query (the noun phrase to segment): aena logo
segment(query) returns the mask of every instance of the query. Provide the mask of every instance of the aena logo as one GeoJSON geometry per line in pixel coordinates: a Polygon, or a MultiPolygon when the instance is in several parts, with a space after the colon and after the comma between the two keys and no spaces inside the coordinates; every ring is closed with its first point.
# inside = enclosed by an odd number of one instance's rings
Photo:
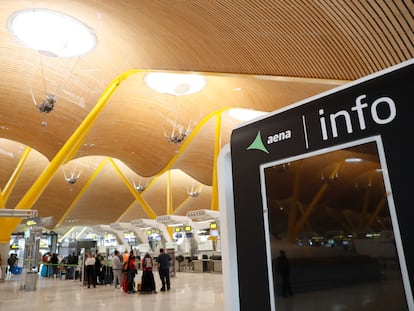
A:
{"type": "Polygon", "coordinates": [[[262,151],[266,153],[269,153],[269,151],[268,151],[263,143],[260,132],[259,130],[258,133],[255,139],[254,140],[247,149],[248,150],[258,150],[262,151]]]}
{"type": "MultiPolygon", "coordinates": [[[[291,130],[286,130],[286,131],[269,136],[268,136],[267,140],[267,144],[269,145],[286,139],[290,139],[291,137],[291,130]]],[[[266,153],[269,153],[262,140],[260,131],[259,130],[257,135],[255,139],[254,140],[247,149],[248,150],[258,150],[262,151],[266,153]]]]}

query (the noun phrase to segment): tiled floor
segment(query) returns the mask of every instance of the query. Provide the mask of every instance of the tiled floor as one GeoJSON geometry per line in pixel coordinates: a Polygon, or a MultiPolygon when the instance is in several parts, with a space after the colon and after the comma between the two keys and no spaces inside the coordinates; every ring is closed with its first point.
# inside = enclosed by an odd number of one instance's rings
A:
{"type": "MultiPolygon", "coordinates": [[[[24,283],[22,275],[13,275],[11,279],[0,282],[0,311],[38,311],[43,310],[64,311],[85,310],[102,311],[115,310],[120,311],[127,310],[164,311],[223,310],[222,275],[211,273],[179,273],[171,279],[171,290],[154,294],[127,294],[120,289],[116,289],[112,286],[99,285],[95,288],[89,288],[82,286],[80,281],[54,279],[39,277],[35,291],[20,290],[20,286],[24,283]]],[[[155,278],[158,291],[161,285],[156,272],[155,278]]]]}
{"type": "Polygon", "coordinates": [[[300,293],[290,298],[280,298],[276,303],[276,311],[302,311],[306,310],[329,311],[405,311],[409,310],[403,289],[397,275],[393,272],[391,272],[379,282],[375,282],[339,288],[335,288],[334,283],[332,288],[326,290],[300,293]]]}
{"type": "MultiPolygon", "coordinates": [[[[39,277],[35,291],[20,290],[21,285],[24,284],[23,275],[15,275],[4,281],[0,282],[0,311],[15,311],[26,310],[35,311],[54,310],[58,311],[89,310],[99,311],[116,310],[177,311],[224,311],[222,274],[208,273],[178,272],[176,276],[172,278],[172,286],[170,291],[144,295],[138,294],[127,294],[122,291],[111,286],[105,286],[99,285],[95,288],[88,288],[81,285],[80,281],[40,278],[39,277]]],[[[361,285],[344,288],[333,288],[329,290],[303,293],[298,293],[289,298],[279,298],[276,302],[276,311],[400,311],[408,310],[402,289],[396,279],[391,276],[378,283],[361,285]]],[[[160,281],[156,272],[155,277],[158,290],[160,287],[160,281]]],[[[251,310],[255,311],[268,311],[266,310],[251,310]]]]}

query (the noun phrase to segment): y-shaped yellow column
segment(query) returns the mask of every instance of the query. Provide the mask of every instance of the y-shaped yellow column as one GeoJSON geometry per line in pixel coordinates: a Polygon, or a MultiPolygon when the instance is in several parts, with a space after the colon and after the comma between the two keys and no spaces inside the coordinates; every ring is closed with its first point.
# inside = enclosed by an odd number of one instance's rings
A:
{"type": "MultiPolygon", "coordinates": [[[[118,87],[127,77],[143,71],[138,69],[132,69],[116,77],[104,91],[95,106],[76,130],[59,151],[50,163],[49,165],[42,173],[29,190],[17,205],[15,209],[31,209],[44,190],[52,179],[59,167],[71,158],[78,150],[90,129],[107,102],[118,87]]],[[[21,218],[0,218],[0,243],[5,242],[9,243],[10,236],[17,226],[21,221],[21,218]]]]}

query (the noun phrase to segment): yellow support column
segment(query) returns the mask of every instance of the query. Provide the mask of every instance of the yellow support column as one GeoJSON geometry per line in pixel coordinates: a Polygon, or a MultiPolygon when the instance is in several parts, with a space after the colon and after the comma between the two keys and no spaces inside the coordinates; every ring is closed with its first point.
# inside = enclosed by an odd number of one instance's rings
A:
{"type": "Polygon", "coordinates": [[[216,123],[215,140],[213,164],[213,170],[212,189],[211,210],[217,211],[219,210],[218,197],[218,188],[217,161],[220,150],[221,144],[221,112],[216,114],[216,123]]]}
{"type": "MultiPolygon", "coordinates": [[[[328,183],[324,183],[321,187],[318,192],[314,197],[312,201],[308,207],[307,208],[304,214],[296,225],[294,231],[294,236],[297,237],[309,219],[326,190],[328,189],[328,183]]],[[[341,162],[337,164],[337,165],[333,170],[329,177],[331,181],[338,172],[343,162],[341,162]]]]}
{"type": "MultiPolygon", "coordinates": [[[[22,154],[18,164],[11,177],[7,183],[3,191],[3,196],[4,204],[6,203],[18,179],[20,175],[26,161],[32,149],[30,147],[26,147],[26,148],[22,154]]],[[[3,206],[1,207],[6,207],[4,206],[3,206]]]]}
{"type": "Polygon", "coordinates": [[[378,217],[383,209],[384,209],[386,202],[386,196],[384,195],[381,199],[377,206],[377,207],[374,213],[373,213],[365,226],[365,229],[369,229],[373,226],[374,222],[378,219],[378,217]]]}
{"type": "Polygon", "coordinates": [[[167,211],[167,215],[172,215],[173,213],[173,204],[172,195],[171,178],[171,172],[172,171],[168,170],[167,175],[167,211]]]}
{"type": "Polygon", "coordinates": [[[359,222],[358,229],[362,229],[367,216],[367,213],[372,190],[372,181],[374,173],[374,171],[370,173],[368,182],[367,187],[365,191],[363,204],[359,222]]]}
{"type": "Polygon", "coordinates": [[[1,188],[0,190],[0,208],[5,208],[5,201],[3,197],[3,193],[1,192],[1,188]]]}
{"type": "MultiPolygon", "coordinates": [[[[125,182],[127,182],[129,186],[127,187],[130,189],[134,189],[129,191],[133,192],[131,191],[135,192],[133,194],[138,202],[141,203],[142,206],[144,206],[144,202],[150,212],[151,210],[153,214],[153,216],[150,216],[150,215],[147,211],[147,213],[151,218],[155,219],[156,218],[156,214],[150,207],[146,201],[142,198],[142,194],[136,193],[136,191],[133,187],[129,188],[130,185],[127,179],[125,177],[125,182]]],[[[130,205],[118,218],[115,222],[121,222],[125,214],[134,206],[135,202],[134,202],[130,204],[130,205]]],[[[153,178],[142,193],[143,193],[149,189],[150,189],[152,185],[154,185],[159,178],[159,176],[157,176],[153,178]]]]}
{"type": "Polygon", "coordinates": [[[227,110],[232,109],[230,108],[223,108],[209,114],[200,121],[191,133],[184,141],[179,149],[168,163],[158,174],[159,175],[160,175],[168,171],[174,164],[181,155],[186,149],[191,142],[202,128],[209,120],[227,110]]]}
{"type": "MultiPolygon", "coordinates": [[[[82,141],[86,136],[95,121],[107,102],[115,91],[124,80],[131,75],[141,72],[143,70],[134,69],[126,72],[116,77],[104,91],[97,103],[91,111],[80,125],[59,151],[47,167],[20,201],[15,208],[18,209],[31,209],[49,183],[61,165],[67,161],[78,151],[75,149],[80,147],[82,141]]],[[[1,218],[0,221],[0,241],[4,241],[10,239],[10,236],[13,231],[21,221],[21,218],[1,218]]]]}
{"type": "Polygon", "coordinates": [[[135,198],[141,205],[147,214],[151,219],[155,219],[156,218],[156,214],[150,207],[144,199],[137,192],[124,175],[119,168],[114,162],[112,158],[111,157],[110,161],[115,170],[121,178],[122,179],[124,183],[135,198]]]}
{"type": "Polygon", "coordinates": [[[89,187],[93,181],[108,162],[109,160],[110,159],[105,159],[105,160],[101,162],[92,175],[85,184],[76,196],[75,198],[62,216],[56,224],[55,227],[56,227],[60,226],[67,216],[72,210],[76,204],[85,192],[89,187]]]}

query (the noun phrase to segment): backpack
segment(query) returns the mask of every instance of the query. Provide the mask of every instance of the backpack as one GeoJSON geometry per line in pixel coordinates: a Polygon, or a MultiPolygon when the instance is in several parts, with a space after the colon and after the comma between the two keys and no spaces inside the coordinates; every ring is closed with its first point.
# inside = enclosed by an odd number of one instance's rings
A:
{"type": "Polygon", "coordinates": [[[144,267],[147,268],[152,268],[152,259],[150,258],[145,258],[144,263],[144,267]]]}

